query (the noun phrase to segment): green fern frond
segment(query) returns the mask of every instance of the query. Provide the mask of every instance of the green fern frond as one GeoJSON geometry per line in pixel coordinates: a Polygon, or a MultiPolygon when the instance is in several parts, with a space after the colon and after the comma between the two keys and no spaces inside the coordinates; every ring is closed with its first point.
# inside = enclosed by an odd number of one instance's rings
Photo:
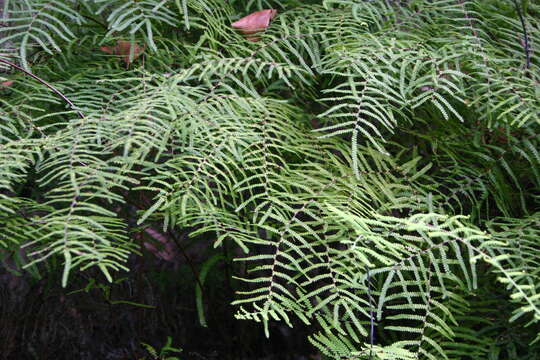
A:
{"type": "Polygon", "coordinates": [[[4,22],[8,25],[0,28],[0,49],[12,46],[18,48],[19,57],[23,66],[29,68],[28,60],[39,47],[50,54],[62,51],[60,46],[61,42],[70,42],[76,37],[71,28],[71,24],[81,25],[85,20],[74,7],[75,3],[62,1],[28,0],[5,0],[4,5],[4,22]]]}
{"type": "Polygon", "coordinates": [[[97,8],[96,14],[107,14],[107,20],[109,31],[105,36],[115,33],[127,32],[130,36],[134,36],[136,33],[141,32],[145,35],[145,39],[150,48],[155,51],[158,50],[154,41],[154,33],[158,33],[159,29],[158,25],[162,23],[173,27],[178,25],[178,21],[174,9],[172,1],[166,0],[145,0],[141,1],[129,0],[95,0],[96,4],[106,3],[97,8]]]}

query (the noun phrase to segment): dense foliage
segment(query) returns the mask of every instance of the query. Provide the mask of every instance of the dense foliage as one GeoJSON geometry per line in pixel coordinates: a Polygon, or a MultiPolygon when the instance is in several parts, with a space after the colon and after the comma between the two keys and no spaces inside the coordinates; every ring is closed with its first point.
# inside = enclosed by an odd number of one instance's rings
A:
{"type": "MultiPolygon", "coordinates": [[[[3,258],[17,257],[17,262],[37,276],[46,262],[61,261],[64,286],[75,272],[98,268],[110,282],[122,274],[129,258],[145,250],[172,261],[168,246],[180,233],[216,248],[229,244],[235,264],[237,318],[261,322],[268,335],[271,321],[308,325],[310,342],[330,359],[537,359],[540,348],[540,159],[539,153],[540,65],[534,46],[540,42],[540,6],[533,1],[487,0],[327,0],[323,1],[129,0],[4,0],[0,30],[0,240],[3,258]],[[230,24],[254,11],[272,8],[279,11],[265,32],[249,39],[230,24]]],[[[206,274],[220,258],[213,256],[200,272],[206,274]]],[[[203,296],[199,290],[199,313],[204,324],[203,296]]]]}

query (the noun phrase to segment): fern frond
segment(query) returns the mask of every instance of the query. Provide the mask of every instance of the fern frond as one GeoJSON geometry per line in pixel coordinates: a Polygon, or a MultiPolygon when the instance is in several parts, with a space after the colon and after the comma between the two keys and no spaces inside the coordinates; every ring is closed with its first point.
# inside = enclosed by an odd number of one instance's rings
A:
{"type": "MultiPolygon", "coordinates": [[[[493,234],[493,240],[482,244],[482,249],[488,253],[482,258],[491,264],[501,283],[505,285],[507,290],[511,292],[510,299],[519,307],[515,309],[513,315],[508,321],[515,321],[525,316],[529,317],[525,326],[537,323],[540,319],[540,283],[539,279],[540,273],[540,257],[537,252],[538,244],[538,237],[540,230],[540,214],[536,213],[528,218],[522,219],[496,219],[490,222],[489,226],[493,234]]],[[[535,341],[540,340],[540,331],[535,341]]]]}
{"type": "Polygon", "coordinates": [[[42,49],[48,53],[61,52],[60,43],[72,41],[75,37],[70,24],[80,25],[86,21],[74,7],[75,3],[55,0],[5,0],[4,5],[6,10],[3,15],[6,26],[0,28],[0,50],[12,46],[18,48],[19,57],[24,68],[29,69],[28,58],[33,55],[36,49],[42,49]]]}
{"type": "Polygon", "coordinates": [[[134,36],[136,33],[141,32],[145,35],[146,42],[152,50],[156,51],[157,49],[154,39],[154,33],[158,33],[159,29],[158,25],[163,23],[173,27],[178,25],[178,21],[175,13],[173,9],[173,1],[167,0],[145,0],[141,1],[129,0],[96,0],[95,3],[98,4],[106,3],[95,12],[98,14],[106,13],[109,30],[106,36],[116,33],[126,31],[130,36],[134,36]]]}

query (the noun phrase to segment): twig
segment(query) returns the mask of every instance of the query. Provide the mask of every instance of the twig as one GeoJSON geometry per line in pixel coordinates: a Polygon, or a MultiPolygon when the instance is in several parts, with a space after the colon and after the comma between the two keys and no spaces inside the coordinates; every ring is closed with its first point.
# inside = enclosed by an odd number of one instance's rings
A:
{"type": "Polygon", "coordinates": [[[80,111],[75,109],[77,108],[69,98],[68,98],[61,92],[52,85],[48,83],[44,80],[30,72],[19,66],[7,60],[0,58],[0,62],[12,67],[22,72],[43,84],[63,99],[66,103],[70,105],[71,109],[75,110],[78,115],[83,119],[85,118],[84,114],[80,111]]]}
{"type": "Polygon", "coordinates": [[[519,5],[517,1],[518,0],[513,0],[513,2],[517,12],[522,26],[523,32],[524,49],[526,61],[526,66],[525,64],[526,69],[529,69],[531,64],[531,58],[530,49],[529,38],[525,21],[522,10],[519,5]]]}

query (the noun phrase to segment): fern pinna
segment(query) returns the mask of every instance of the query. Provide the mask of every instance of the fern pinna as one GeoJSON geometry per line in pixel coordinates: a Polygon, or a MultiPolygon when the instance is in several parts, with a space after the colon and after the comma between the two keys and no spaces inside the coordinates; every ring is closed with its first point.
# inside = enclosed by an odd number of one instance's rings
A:
{"type": "Polygon", "coordinates": [[[331,359],[534,359],[539,352],[540,176],[538,145],[540,70],[534,47],[540,40],[540,8],[534,1],[474,0],[362,1],[337,0],[309,1],[144,0],[84,1],[4,0],[0,31],[1,81],[0,116],[0,244],[8,251],[25,249],[27,269],[55,256],[63,259],[64,286],[71,272],[97,266],[110,280],[138,250],[132,232],[134,226],[190,230],[193,236],[203,234],[217,246],[229,241],[237,246],[238,277],[243,283],[236,297],[237,318],[262,322],[268,335],[270,321],[310,324],[312,344],[331,359]],[[250,40],[230,26],[241,17],[263,8],[279,11],[269,27],[250,40]],[[136,206],[137,219],[126,215],[125,206],[136,206]],[[51,86],[76,106],[68,108],[51,86]],[[486,316],[473,316],[475,309],[486,316]]]}

